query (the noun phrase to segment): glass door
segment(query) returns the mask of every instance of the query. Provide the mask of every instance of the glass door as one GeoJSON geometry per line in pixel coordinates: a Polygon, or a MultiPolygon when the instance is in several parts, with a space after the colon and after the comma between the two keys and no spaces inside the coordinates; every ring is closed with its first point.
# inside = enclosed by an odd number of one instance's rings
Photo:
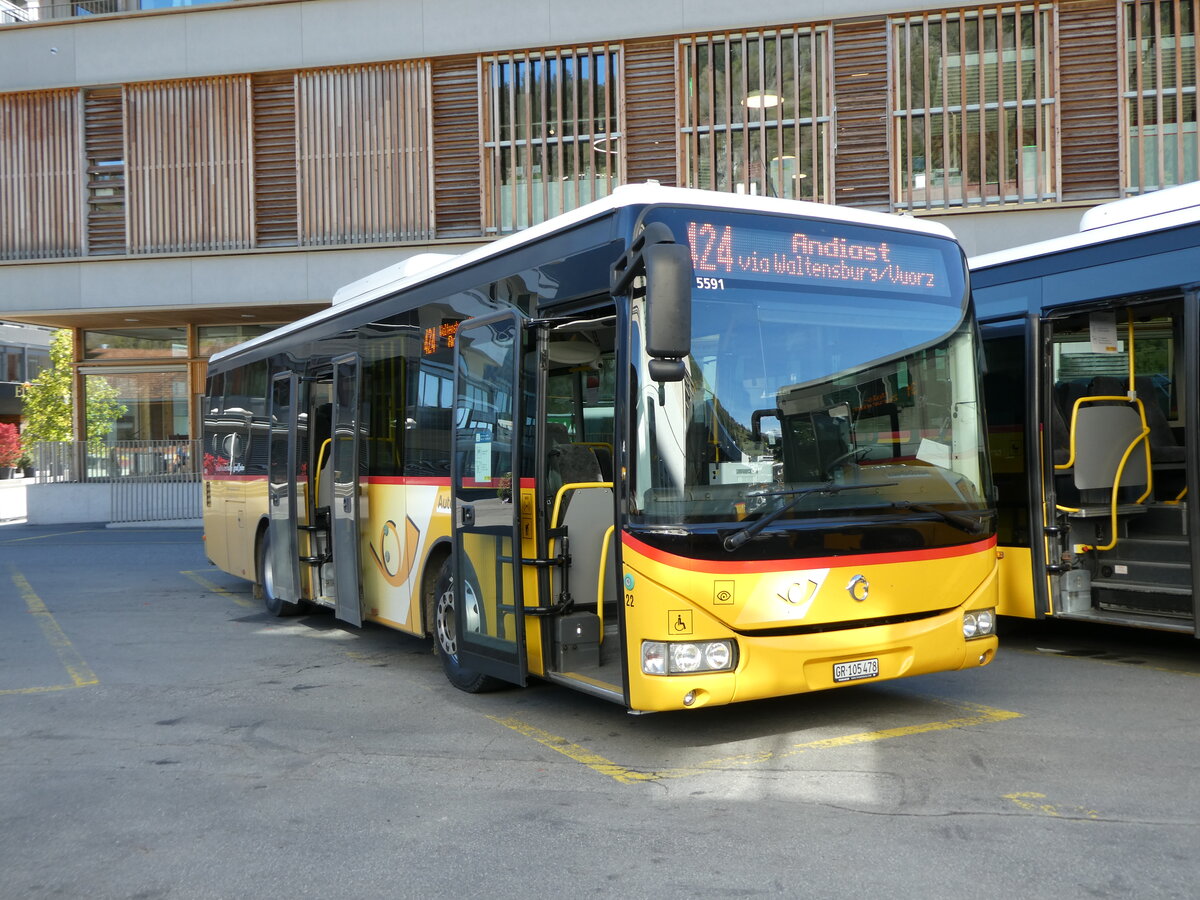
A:
{"type": "Polygon", "coordinates": [[[358,415],[361,365],[357,354],[335,359],[333,364],[332,461],[331,539],[336,589],[336,617],[356,626],[361,624],[359,537],[359,479],[360,449],[358,415]]]}
{"type": "Polygon", "coordinates": [[[280,373],[274,377],[272,384],[270,430],[268,449],[268,506],[270,521],[268,552],[272,584],[266,587],[273,596],[267,599],[295,605],[300,599],[299,557],[297,535],[297,488],[295,475],[297,471],[297,409],[298,377],[293,373],[280,373]]]}
{"type": "Polygon", "coordinates": [[[519,388],[521,329],[518,314],[509,312],[463,322],[457,333],[455,357],[455,443],[452,466],[454,521],[453,533],[455,618],[460,665],[517,684],[525,683],[525,659],[519,511],[521,504],[512,500],[519,495],[520,426],[522,419],[519,388]]]}

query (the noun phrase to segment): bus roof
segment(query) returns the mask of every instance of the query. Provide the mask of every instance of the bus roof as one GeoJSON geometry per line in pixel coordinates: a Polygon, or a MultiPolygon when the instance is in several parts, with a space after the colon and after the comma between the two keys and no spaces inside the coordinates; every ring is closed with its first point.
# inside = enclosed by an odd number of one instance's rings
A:
{"type": "Polygon", "coordinates": [[[619,186],[608,196],[461,254],[423,254],[373,273],[339,288],[335,293],[330,307],[215,354],[209,360],[214,362],[331,318],[481,261],[491,258],[625,207],[661,204],[704,207],[785,215],[909,231],[953,240],[953,233],[943,225],[924,219],[803,201],[663,186],[652,181],[642,184],[619,186]]]}
{"type": "Polygon", "coordinates": [[[1104,204],[1089,210],[1082,216],[1078,233],[972,257],[968,262],[972,272],[1009,263],[1048,255],[1200,222],[1200,181],[1187,184],[1104,204]]]}

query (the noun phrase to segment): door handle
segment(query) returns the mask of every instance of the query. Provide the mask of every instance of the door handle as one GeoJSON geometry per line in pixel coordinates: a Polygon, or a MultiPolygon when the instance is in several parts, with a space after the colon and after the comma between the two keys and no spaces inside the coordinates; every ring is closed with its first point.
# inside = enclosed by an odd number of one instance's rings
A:
{"type": "Polygon", "coordinates": [[[473,505],[465,504],[459,507],[459,528],[465,528],[474,527],[475,523],[475,511],[473,505]]]}

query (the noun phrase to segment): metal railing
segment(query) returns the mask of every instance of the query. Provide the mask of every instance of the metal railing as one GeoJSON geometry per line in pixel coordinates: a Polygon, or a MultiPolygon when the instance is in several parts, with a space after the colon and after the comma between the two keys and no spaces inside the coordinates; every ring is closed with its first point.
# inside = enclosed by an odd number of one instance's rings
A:
{"type": "Polygon", "coordinates": [[[41,485],[63,485],[87,483],[106,483],[111,485],[112,507],[111,522],[131,522],[196,519],[202,515],[201,505],[202,495],[199,453],[201,442],[192,440],[169,441],[125,441],[103,444],[84,442],[38,442],[33,447],[34,483],[41,485]]]}

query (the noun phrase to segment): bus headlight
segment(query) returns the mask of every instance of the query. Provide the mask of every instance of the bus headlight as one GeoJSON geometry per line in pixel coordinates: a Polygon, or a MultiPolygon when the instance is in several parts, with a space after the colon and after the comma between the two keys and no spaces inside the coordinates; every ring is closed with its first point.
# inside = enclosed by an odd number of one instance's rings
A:
{"type": "Polygon", "coordinates": [[[964,638],[968,639],[987,637],[995,634],[995,628],[996,618],[994,609],[988,609],[968,611],[963,614],[963,632],[964,638]]]}
{"type": "Polygon", "coordinates": [[[643,641],[641,652],[642,672],[649,675],[670,675],[725,671],[733,669],[736,663],[734,642],[730,640],[679,642],[643,641]]]}

